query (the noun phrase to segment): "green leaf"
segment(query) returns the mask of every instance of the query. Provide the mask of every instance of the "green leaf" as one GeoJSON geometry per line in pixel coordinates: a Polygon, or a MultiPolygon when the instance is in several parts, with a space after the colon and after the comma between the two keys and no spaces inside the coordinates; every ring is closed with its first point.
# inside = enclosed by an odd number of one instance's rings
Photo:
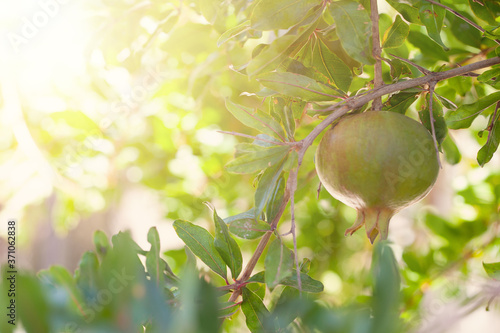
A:
{"type": "Polygon", "coordinates": [[[386,241],[381,241],[375,245],[372,262],[372,274],[374,282],[373,291],[373,303],[372,307],[373,311],[374,327],[377,327],[377,332],[389,333],[398,331],[397,326],[399,319],[398,307],[400,299],[400,278],[398,265],[391,248],[386,241]]]}
{"type": "Polygon", "coordinates": [[[77,285],[73,277],[64,267],[55,265],[48,268],[50,269],[39,271],[38,276],[41,281],[50,285],[55,289],[65,295],[65,305],[69,307],[74,313],[78,313],[81,308],[83,303],[83,299],[81,291],[77,287],[77,285]]]}
{"type": "Polygon", "coordinates": [[[253,333],[261,333],[265,331],[265,324],[268,319],[270,315],[261,298],[247,288],[245,287],[242,292],[243,300],[241,308],[246,318],[246,323],[249,330],[253,333]]]}
{"type": "Polygon", "coordinates": [[[242,123],[247,126],[255,129],[271,136],[278,138],[283,141],[286,136],[283,128],[280,123],[275,120],[268,114],[264,112],[259,110],[246,107],[235,103],[228,99],[226,101],[226,107],[231,113],[237,119],[242,123]]]}
{"type": "Polygon", "coordinates": [[[258,0],[252,12],[250,17],[252,28],[260,30],[265,30],[286,29],[298,23],[304,18],[304,14],[306,13],[315,6],[322,3],[318,0],[258,0]]]}
{"type": "Polygon", "coordinates": [[[417,24],[421,24],[419,17],[419,12],[418,8],[417,8],[399,0],[387,0],[387,4],[388,3],[402,15],[405,19],[407,21],[411,23],[417,24]]]}
{"type": "Polygon", "coordinates": [[[226,171],[234,173],[252,173],[258,171],[263,170],[281,161],[290,151],[290,147],[285,145],[280,146],[265,147],[265,149],[249,153],[242,155],[231,161],[226,165],[226,171]]]}
{"type": "Polygon", "coordinates": [[[217,42],[217,46],[219,47],[231,39],[249,30],[250,28],[250,20],[247,20],[226,31],[220,36],[217,42]]]}
{"type": "Polygon", "coordinates": [[[286,103],[280,98],[274,99],[273,104],[273,109],[275,114],[279,115],[279,116],[284,127],[287,135],[287,140],[293,140],[295,132],[295,120],[292,107],[292,102],[286,103]]]}
{"type": "Polygon", "coordinates": [[[286,183],[285,178],[282,173],[277,181],[269,198],[266,209],[266,219],[270,224],[278,213],[280,207],[283,200],[285,189],[286,183]]]}
{"type": "MultiPolygon", "coordinates": [[[[301,281],[302,291],[307,292],[317,293],[321,292],[325,289],[323,285],[319,280],[315,280],[305,273],[300,273],[301,281]]],[[[298,290],[298,283],[296,274],[292,272],[292,275],[282,280],[279,284],[282,285],[292,287],[298,290]]],[[[262,271],[257,273],[250,278],[247,282],[251,282],[264,283],[265,281],[265,273],[266,272],[262,271]]]]}
{"type": "Polygon", "coordinates": [[[336,24],[337,34],[345,50],[352,58],[365,64],[373,64],[374,61],[371,55],[371,21],[367,12],[361,4],[357,2],[348,0],[343,0],[341,1],[330,3],[330,12],[336,24]]]}
{"type": "Polygon", "coordinates": [[[431,39],[427,36],[417,31],[410,30],[408,37],[408,41],[416,47],[420,49],[421,52],[424,57],[432,58],[433,60],[437,60],[448,61],[449,59],[447,53],[440,47],[431,39]]]}
{"type": "Polygon", "coordinates": [[[500,16],[500,3],[498,3],[498,0],[469,0],[469,5],[471,6],[472,10],[476,16],[491,25],[496,25],[499,23],[495,20],[500,16]]]}
{"type": "MultiPolygon", "coordinates": [[[[446,19],[450,22],[450,29],[452,33],[458,40],[467,45],[480,49],[482,36],[480,31],[462,19],[450,12],[446,12],[446,19]]],[[[461,11],[457,11],[462,15],[474,22],[474,18],[466,12],[461,11]]]]}
{"type": "Polygon", "coordinates": [[[402,45],[406,39],[408,35],[410,30],[409,25],[404,22],[398,14],[393,24],[391,25],[390,29],[385,32],[383,41],[382,46],[384,48],[394,48],[398,47],[402,45]]]}
{"type": "Polygon", "coordinates": [[[409,66],[404,62],[396,58],[395,58],[385,62],[389,62],[390,68],[391,77],[395,80],[399,79],[400,76],[411,76],[412,72],[409,66]]]}
{"type": "Polygon", "coordinates": [[[322,39],[318,38],[315,44],[313,54],[313,67],[326,76],[330,82],[334,82],[342,91],[347,92],[353,79],[352,74],[348,66],[324,43],[322,39]]]}
{"type": "Polygon", "coordinates": [[[408,109],[416,100],[418,95],[421,91],[413,89],[408,89],[410,90],[405,90],[398,93],[390,96],[383,106],[383,110],[388,111],[396,112],[398,113],[405,114],[408,109]]]}
{"type": "Polygon", "coordinates": [[[442,28],[445,15],[445,9],[439,6],[423,1],[420,6],[419,10],[421,22],[425,25],[429,37],[442,46],[444,50],[449,50],[444,44],[441,38],[440,33],[442,28]]]}
{"type": "Polygon", "coordinates": [[[471,104],[467,104],[460,106],[457,110],[453,111],[447,113],[446,118],[446,123],[450,129],[458,129],[467,128],[471,125],[473,121],[481,112],[487,108],[500,100],[500,92],[496,92],[479,99],[475,102],[471,104]]]}
{"type": "Polygon", "coordinates": [[[287,72],[270,72],[258,76],[257,79],[262,85],[284,95],[301,99],[305,101],[330,101],[338,98],[344,94],[331,86],[317,81],[309,77],[298,74],[287,72]]]}
{"type": "Polygon", "coordinates": [[[450,135],[447,135],[447,136],[442,143],[442,146],[444,154],[446,160],[449,164],[454,165],[459,163],[461,159],[461,154],[458,148],[453,140],[450,135]]]}
{"type": "Polygon", "coordinates": [[[229,223],[229,231],[235,235],[241,238],[246,239],[255,239],[264,236],[265,232],[270,231],[270,227],[265,221],[256,220],[252,217],[246,217],[248,218],[243,218],[235,220],[229,223]]]}
{"type": "Polygon", "coordinates": [[[255,202],[255,219],[258,219],[262,212],[263,212],[264,208],[269,201],[275,189],[278,180],[282,172],[285,161],[285,158],[280,162],[271,167],[266,169],[260,179],[256,190],[254,198],[255,202]]]}
{"type": "Polygon", "coordinates": [[[478,81],[484,83],[488,84],[497,89],[500,89],[500,67],[498,67],[486,71],[479,76],[477,78],[478,81]]]}
{"type": "Polygon", "coordinates": [[[97,289],[99,280],[98,275],[99,264],[97,256],[94,252],[90,251],[86,251],[82,256],[79,262],[78,267],[75,272],[75,280],[79,288],[85,292],[93,289],[97,289]]]}
{"type": "Polygon", "coordinates": [[[172,224],[177,234],[192,252],[216,273],[226,279],[226,266],[224,260],[220,255],[214,244],[214,238],[208,231],[201,227],[184,220],[177,220],[172,224]]]}
{"type": "Polygon", "coordinates": [[[110,244],[107,236],[103,231],[99,230],[96,230],[93,237],[94,246],[95,244],[97,254],[102,258],[103,257],[108,253],[110,248],[110,244]]]}
{"type": "MultiPolygon", "coordinates": [[[[448,128],[446,122],[444,118],[442,107],[439,101],[435,97],[433,100],[433,110],[434,128],[437,142],[439,147],[447,134],[448,128]]],[[[429,132],[432,136],[432,129],[430,115],[430,99],[429,95],[426,95],[426,105],[424,109],[418,112],[419,118],[424,126],[429,132]]]]}
{"type": "MultiPolygon", "coordinates": [[[[22,287],[22,291],[16,295],[16,300],[18,316],[19,320],[21,321],[26,332],[48,333],[53,332],[50,322],[51,316],[51,309],[45,289],[36,277],[25,274],[20,274],[16,276],[16,285],[22,287]]],[[[3,276],[4,281],[10,276],[6,272],[3,276]]],[[[2,320],[7,320],[6,318],[2,318],[2,320]]],[[[2,299],[6,296],[2,295],[2,299]]]]}
{"type": "Polygon", "coordinates": [[[487,274],[492,278],[498,280],[500,280],[500,262],[492,263],[484,263],[483,261],[483,266],[487,274]]]}
{"type": "Polygon", "coordinates": [[[160,257],[160,251],[161,251],[159,234],[156,227],[151,227],[148,233],[147,237],[148,241],[151,245],[151,249],[146,254],[146,265],[147,271],[150,277],[157,285],[161,285],[166,277],[170,284],[175,284],[176,278],[171,269],[165,260],[160,257]],[[164,274],[167,273],[167,276],[164,274]]]}
{"type": "Polygon", "coordinates": [[[265,272],[266,270],[265,279],[266,284],[271,290],[277,285],[284,279],[292,275],[293,261],[293,255],[292,251],[287,248],[283,243],[280,238],[276,238],[270,245],[265,259],[265,272]]]}
{"type": "Polygon", "coordinates": [[[242,260],[243,262],[241,251],[238,245],[234,239],[229,235],[228,227],[224,221],[219,217],[215,209],[214,208],[213,217],[215,225],[215,239],[214,243],[217,250],[231,271],[233,279],[237,279],[241,271],[242,267],[242,260]]]}
{"type": "Polygon", "coordinates": [[[495,113],[491,115],[489,124],[492,120],[491,118],[495,115],[496,119],[493,119],[493,125],[489,131],[488,138],[486,143],[478,152],[477,157],[477,161],[482,168],[486,163],[490,161],[494,154],[497,150],[500,143],[500,121],[498,121],[499,114],[495,113]]]}

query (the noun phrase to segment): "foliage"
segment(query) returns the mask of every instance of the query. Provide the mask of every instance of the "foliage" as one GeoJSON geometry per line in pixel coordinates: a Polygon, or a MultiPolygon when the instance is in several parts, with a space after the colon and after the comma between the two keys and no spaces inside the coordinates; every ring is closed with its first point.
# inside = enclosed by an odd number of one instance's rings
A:
{"type": "MultiPolygon", "coordinates": [[[[427,209],[414,214],[413,241],[397,245],[379,241],[373,248],[360,237],[343,238],[343,229],[353,221],[352,212],[322,191],[314,198],[318,184],[313,165],[313,142],[321,132],[348,112],[366,112],[371,101],[381,98],[381,109],[401,113],[420,120],[432,135],[446,162],[477,170],[492,160],[500,142],[499,101],[499,5],[494,0],[441,0],[443,7],[426,0],[387,0],[388,9],[374,19],[379,26],[381,57],[374,57],[373,8],[367,0],[248,1],[242,0],[173,1],[138,3],[129,8],[117,1],[105,1],[91,10],[105,9],[110,17],[100,17],[105,23],[97,50],[106,65],[94,68],[88,93],[105,113],[83,110],[53,112],[40,128],[40,114],[27,119],[34,138],[62,178],[76,184],[84,177],[99,185],[91,194],[105,204],[93,205],[62,183],[57,206],[62,230],[69,216],[91,214],[110,205],[129,183],[137,183],[159,193],[178,237],[186,244],[185,249],[160,252],[160,236],[154,227],[148,233],[149,250],[141,249],[125,231],[113,236],[110,243],[102,231],[95,234],[96,250],[85,253],[73,275],[60,265],[37,273],[21,272],[18,278],[26,293],[19,298],[19,316],[27,332],[230,332],[240,330],[244,321],[251,332],[405,332],[418,328],[427,311],[424,300],[427,289],[447,284],[455,294],[465,295],[463,286],[480,253],[498,258],[499,239],[500,173],[492,167],[480,184],[464,176],[449,217],[427,209]],[[124,70],[133,83],[129,96],[111,105],[107,101],[116,99],[118,88],[104,78],[113,70],[124,70]],[[456,129],[474,131],[477,163],[470,160],[453,138],[456,129]],[[94,161],[107,160],[106,180],[84,161],[94,161]],[[203,202],[223,201],[221,207],[213,208],[209,225],[203,202]],[[378,66],[385,86],[374,85],[378,66]],[[235,135],[242,138],[231,158],[235,135]],[[458,278],[449,276],[450,269],[461,273],[458,278]],[[230,131],[222,140],[218,130],[230,131]],[[254,203],[239,204],[241,197],[254,203]],[[128,56],[116,57],[126,48],[128,56]],[[138,169],[141,177],[130,177],[138,169]],[[291,219],[291,225],[278,225],[291,219]]],[[[484,262],[484,274],[498,280],[498,262],[484,262]]],[[[1,332],[12,332],[14,328],[2,322],[1,332]]]]}

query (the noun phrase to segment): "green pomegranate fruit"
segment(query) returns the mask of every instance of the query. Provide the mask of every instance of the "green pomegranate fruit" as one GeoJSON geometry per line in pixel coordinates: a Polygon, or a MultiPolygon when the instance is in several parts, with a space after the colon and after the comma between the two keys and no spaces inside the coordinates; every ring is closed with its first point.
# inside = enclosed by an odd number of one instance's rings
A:
{"type": "Polygon", "coordinates": [[[372,243],[380,232],[382,240],[387,238],[389,222],[393,215],[402,209],[422,199],[431,189],[438,175],[439,165],[435,151],[433,139],[427,130],[417,121],[398,113],[382,111],[370,111],[359,114],[347,116],[326,132],[318,147],[315,160],[317,173],[323,185],[332,196],[347,205],[357,209],[357,220],[351,228],[347,229],[345,234],[352,234],[364,225],[368,237],[372,243]]]}

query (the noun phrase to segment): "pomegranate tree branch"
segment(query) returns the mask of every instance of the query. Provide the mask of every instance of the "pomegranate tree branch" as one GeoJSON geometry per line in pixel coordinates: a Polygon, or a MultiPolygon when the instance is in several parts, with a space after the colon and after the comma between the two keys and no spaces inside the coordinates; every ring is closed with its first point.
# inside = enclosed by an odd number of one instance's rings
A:
{"type": "MultiPolygon", "coordinates": [[[[485,31],[486,30],[474,22],[458,12],[438,2],[431,0],[425,0],[428,2],[432,4],[436,5],[445,9],[453,14],[466,22],[478,30],[484,33],[485,31]]],[[[494,41],[498,44],[500,44],[500,40],[496,39],[494,41]]]]}
{"type": "MultiPolygon", "coordinates": [[[[324,111],[335,111],[329,115],[310,132],[303,140],[296,142],[296,149],[298,149],[298,162],[296,167],[291,171],[287,181],[286,190],[278,212],[271,222],[271,230],[266,232],[260,241],[254,253],[242,273],[238,279],[239,285],[244,285],[244,283],[251,275],[259,259],[268,243],[297,187],[297,175],[307,150],[312,144],[319,134],[335,121],[349,111],[360,107],[376,98],[395,92],[434,82],[438,82],[442,80],[457,76],[480,69],[492,66],[500,63],[500,57],[496,57],[481,61],[461,67],[442,72],[433,72],[425,76],[380,87],[369,91],[362,95],[354,96],[331,106],[324,111]]],[[[237,288],[230,297],[229,301],[234,303],[241,293],[241,288],[237,288]]]]}
{"type": "MultiPolygon", "coordinates": [[[[384,84],[382,77],[381,47],[380,44],[379,21],[379,16],[378,11],[377,0],[370,0],[370,7],[371,11],[370,15],[372,23],[372,55],[375,60],[374,71],[374,88],[376,89],[380,87],[384,84]]],[[[381,96],[375,98],[372,103],[372,109],[375,111],[380,111],[382,108],[382,101],[381,96]]]]}
{"type": "Polygon", "coordinates": [[[437,158],[440,170],[441,168],[442,170],[442,166],[439,154],[438,142],[437,141],[435,127],[435,121],[433,113],[433,106],[434,92],[436,84],[436,82],[432,80],[429,84],[429,90],[430,94],[429,103],[429,113],[431,128],[432,136],[435,148],[437,158]]]}

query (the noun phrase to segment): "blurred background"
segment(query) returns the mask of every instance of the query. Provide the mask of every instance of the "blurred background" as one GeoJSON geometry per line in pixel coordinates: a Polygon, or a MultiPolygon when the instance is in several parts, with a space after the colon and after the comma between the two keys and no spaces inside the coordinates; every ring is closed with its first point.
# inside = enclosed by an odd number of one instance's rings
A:
{"type": "MultiPolygon", "coordinates": [[[[139,245],[147,248],[146,234],[151,225],[158,228],[167,261],[175,271],[184,263],[182,244],[173,231],[172,221],[181,218],[212,229],[211,213],[202,202],[211,202],[222,218],[248,210],[253,204],[254,176],[228,174],[223,166],[233,158],[235,143],[246,140],[217,132],[221,130],[255,134],[232,117],[225,107],[225,98],[247,105],[258,105],[261,101],[253,93],[261,89],[259,85],[233,69],[247,62],[254,46],[274,35],[256,36],[245,44],[229,43],[217,46],[220,35],[238,22],[237,7],[241,0],[220,8],[211,21],[199,13],[204,1],[134,1],[96,0],[86,1],[29,0],[20,2],[3,0],[0,5],[0,167],[0,255],[2,262],[6,259],[6,221],[14,218],[18,224],[18,266],[35,271],[57,264],[73,270],[84,252],[92,248],[92,233],[101,229],[109,235],[129,229],[139,245]]],[[[496,155],[483,169],[477,165],[476,153],[487,138],[476,135],[487,126],[487,117],[479,116],[469,130],[450,131],[460,151],[445,160],[436,186],[426,199],[393,217],[389,235],[402,272],[404,291],[402,314],[407,321],[415,321],[421,332],[468,332],[500,326],[499,301],[493,300],[488,313],[481,302],[492,291],[481,263],[499,261],[500,158],[496,155]]],[[[311,275],[325,284],[324,301],[336,306],[369,295],[369,272],[372,248],[362,231],[346,239],[343,231],[355,221],[355,211],[337,202],[324,191],[316,198],[319,182],[315,174],[312,146],[301,170],[296,202],[299,256],[312,259],[311,275]]],[[[301,139],[319,122],[318,118],[305,115],[300,121],[296,139],[301,139]]],[[[475,88],[472,78],[462,78],[463,94],[457,93],[456,99],[465,99],[475,88]]],[[[249,258],[257,242],[241,241],[245,259],[249,258]]],[[[394,15],[393,9],[380,3],[382,15],[394,15]]],[[[418,49],[409,45],[411,57],[419,60],[418,49]]],[[[281,223],[284,232],[289,229],[289,215],[281,223]]],[[[444,93],[454,81],[439,86],[444,93]]],[[[413,109],[407,115],[416,117],[413,109]]]]}

